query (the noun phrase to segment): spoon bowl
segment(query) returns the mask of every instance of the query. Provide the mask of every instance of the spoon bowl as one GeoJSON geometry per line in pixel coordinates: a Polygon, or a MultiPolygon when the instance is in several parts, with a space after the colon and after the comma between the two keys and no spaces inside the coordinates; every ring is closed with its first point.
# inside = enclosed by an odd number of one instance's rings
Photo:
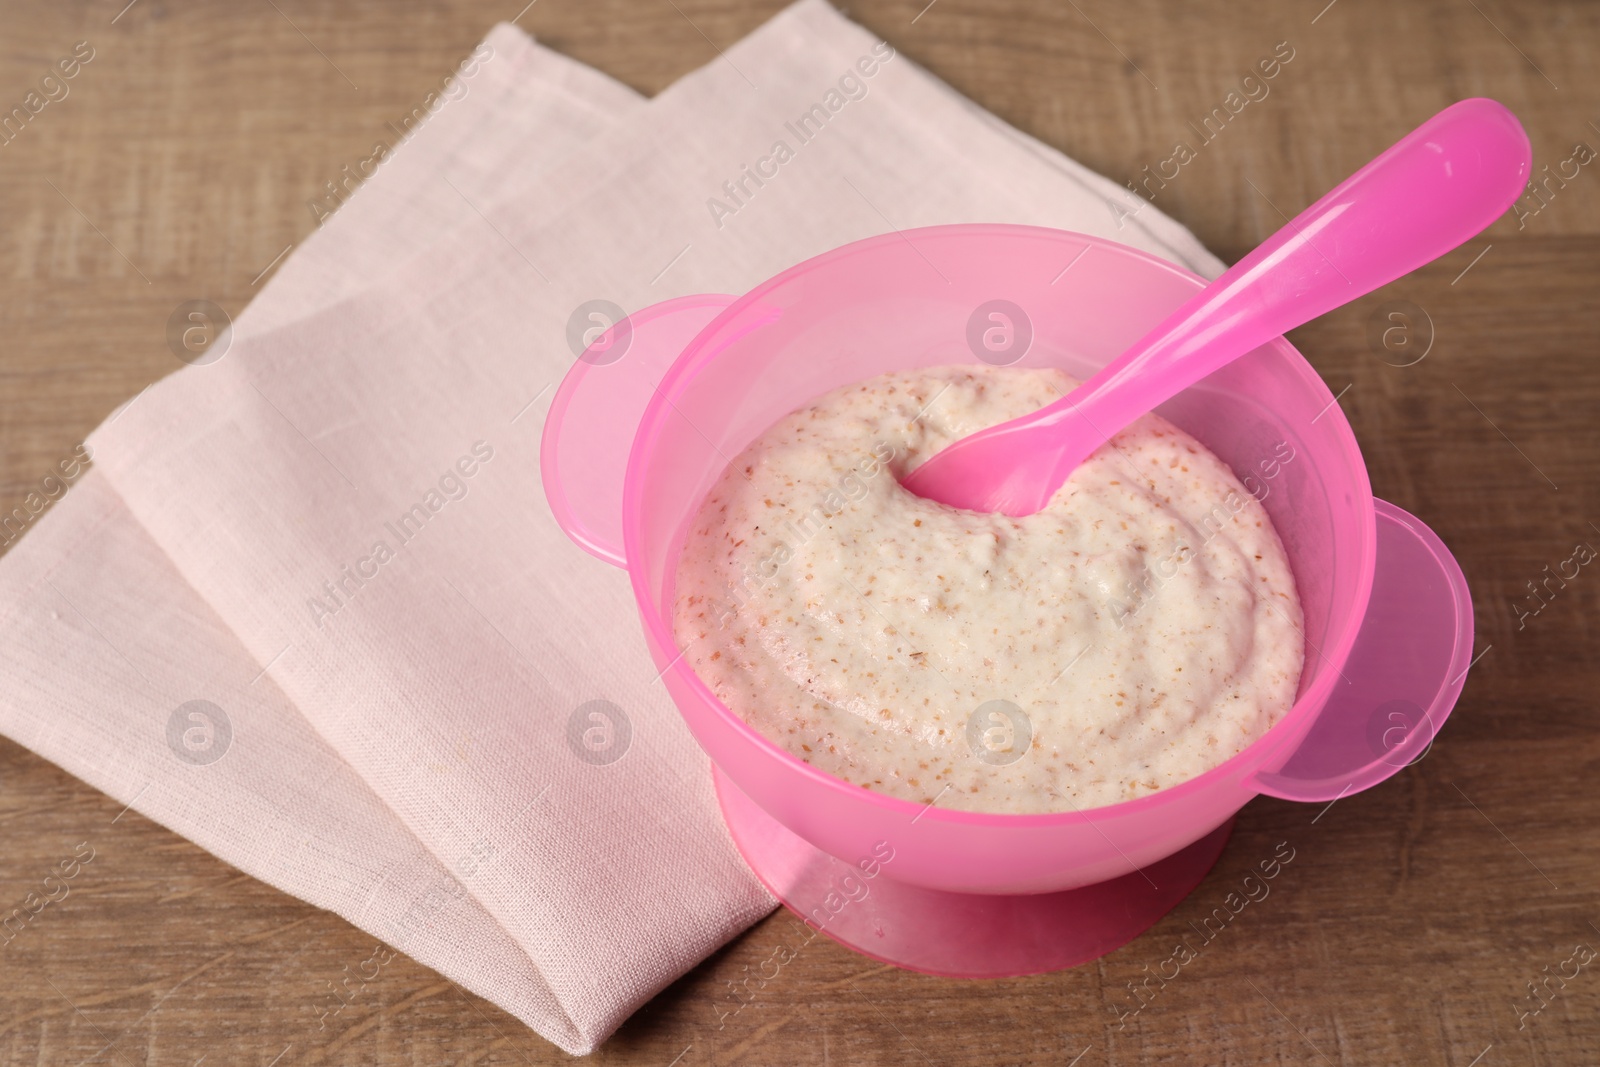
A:
{"type": "MultiPolygon", "coordinates": [[[[707,754],[732,840],[772,893],[824,933],[872,957],[939,974],[981,976],[1034,973],[1090,960],[1133,938],[1190,891],[1217,857],[1234,813],[1258,793],[1321,805],[1374,786],[1426,752],[1464,686],[1472,651],[1472,602],[1460,570],[1438,538],[1400,508],[1375,500],[1353,431],[1320,376],[1283,337],[1274,337],[1161,406],[1159,413],[1207,445],[1262,502],[1288,551],[1304,612],[1305,667],[1292,709],[1253,745],[1202,775],[1145,797],[1100,808],[1017,815],[927,807],[856,786],[811,767],[754,729],[694,672],[672,628],[676,567],[687,532],[730,458],[806,400],[875,374],[981,360],[968,338],[975,312],[1003,297],[1028,321],[1029,343],[1014,362],[1088,378],[1204,287],[1203,279],[1149,254],[1097,237],[1037,227],[979,224],[905,230],[860,240],[797,264],[743,294],[677,298],[630,315],[631,344],[619,360],[578,360],[555,393],[541,448],[542,479],[554,518],[584,550],[625,568],[658,680],[707,754]]],[[[667,708],[653,703],[626,710],[662,730],[667,708]]]]}

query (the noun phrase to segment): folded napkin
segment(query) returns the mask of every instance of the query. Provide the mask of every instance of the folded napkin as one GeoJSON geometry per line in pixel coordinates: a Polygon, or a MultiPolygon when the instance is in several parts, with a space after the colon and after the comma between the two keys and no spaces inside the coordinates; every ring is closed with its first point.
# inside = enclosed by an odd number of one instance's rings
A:
{"type": "Polygon", "coordinates": [[[678,718],[644,649],[625,576],[574,548],[555,526],[538,483],[538,441],[551,390],[573,361],[566,328],[576,308],[598,298],[632,309],[687,292],[740,292],[798,260],[889,228],[969,221],[1029,222],[1109,236],[1213,276],[1223,268],[1183,229],[1122,189],[988,115],[818,0],[803,0],[649,103],[499,27],[465,94],[439,109],[285,265],[234,327],[225,357],[157,382],[91,436],[96,466],[0,564],[11,687],[0,700],[0,730],[255,876],[341,915],[508,1010],[568,1052],[589,1052],[635,1008],[773,906],[731,846],[716,809],[707,762],[678,718]],[[615,719],[600,752],[583,741],[597,699],[615,719]],[[758,164],[770,176],[759,185],[741,177],[758,164]]]}

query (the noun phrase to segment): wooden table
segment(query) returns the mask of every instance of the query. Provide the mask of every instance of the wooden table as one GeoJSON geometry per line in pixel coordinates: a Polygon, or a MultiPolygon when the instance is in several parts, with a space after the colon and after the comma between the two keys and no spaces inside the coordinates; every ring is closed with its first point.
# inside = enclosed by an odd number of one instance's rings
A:
{"type": "MultiPolygon", "coordinates": [[[[1450,727],[1426,758],[1381,787],[1319,810],[1262,799],[1246,807],[1220,864],[1189,900],[1137,941],[1093,964],[1046,977],[969,984],[885,969],[818,939],[721,1029],[717,1017],[728,987],[769,955],[793,922],[781,912],[717,954],[637,1013],[595,1058],[611,1064],[1259,1064],[1574,1065],[1600,1062],[1600,963],[1582,970],[1535,1016],[1527,984],[1572,967],[1576,945],[1600,946],[1595,620],[1600,570],[1585,568],[1539,614],[1518,622],[1528,583],[1600,536],[1600,368],[1600,168],[1586,167],[1520,222],[1509,217],[1453,255],[1295,335],[1350,414],[1380,495],[1424,517],[1455,550],[1473,586],[1480,653],[1450,727]],[[1146,970],[1282,841],[1296,854],[1271,889],[1122,1028],[1115,1015],[1146,970]],[[1434,343],[1415,366],[1369,341],[1369,321],[1387,301],[1424,308],[1434,343]]],[[[81,39],[96,49],[92,67],[15,142],[0,148],[0,499],[9,510],[117,404],[172,367],[162,331],[172,307],[201,290],[236,312],[273,256],[315,225],[304,202],[521,0],[386,3],[39,1],[0,3],[0,100],[8,109],[81,39]]],[[[1600,8],[1573,0],[1307,0],[1290,4],[1087,0],[869,0],[849,13],[996,114],[1121,181],[1156,162],[1280,40],[1296,50],[1292,65],[1157,200],[1226,258],[1236,258],[1297,210],[1427,114],[1464,95],[1495,95],[1524,118],[1539,166],[1568,160],[1577,141],[1600,146],[1600,8]]],[[[319,1034],[306,1008],[329,976],[370,949],[369,936],[234,870],[119,805],[18,746],[0,741],[0,900],[21,899],[36,873],[91,833],[97,856],[66,901],[0,960],[0,1064],[542,1064],[566,1058],[503,1013],[404,958],[391,964],[368,1007],[319,1034]]],[[[708,60],[779,7],[708,0],[543,0],[520,17],[543,41],[651,93],[708,60]]]]}

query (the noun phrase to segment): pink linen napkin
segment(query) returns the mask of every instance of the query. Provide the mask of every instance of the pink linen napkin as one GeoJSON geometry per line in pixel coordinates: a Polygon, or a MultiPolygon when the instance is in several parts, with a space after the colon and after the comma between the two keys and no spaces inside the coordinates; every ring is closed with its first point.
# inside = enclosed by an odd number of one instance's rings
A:
{"type": "MultiPolygon", "coordinates": [[[[503,1006],[569,1052],[590,1050],[640,1004],[772,906],[726,839],[704,760],[665,696],[643,647],[625,577],[572,547],[554,525],[538,484],[538,438],[551,388],[574,359],[565,337],[574,308],[600,297],[634,309],[684,292],[739,292],[799,259],[886,229],[959,221],[1024,221],[1105,235],[1215,276],[1222,265],[1150,205],[1129,217],[1124,190],[985,114],[818,0],[802,0],[717,59],[550,165],[505,183],[492,203],[465,199],[471,214],[382,280],[302,318],[304,291],[263,331],[242,316],[226,357],[163,380],[93,435],[99,478],[84,481],[0,569],[13,609],[0,640],[24,639],[29,662],[42,675],[67,643],[92,669],[74,684],[48,678],[0,708],[0,729],[252,872],[343,915],[503,1006]],[[225,709],[230,733],[223,758],[201,763],[184,744],[186,718],[168,726],[192,699],[225,709]],[[574,740],[575,714],[597,698],[621,709],[627,743],[600,759],[574,740]],[[776,177],[741,197],[725,187],[782,139],[791,148],[776,177]],[[145,625],[151,602],[188,625],[153,635],[145,625]],[[118,552],[151,563],[137,583],[118,571],[118,552]],[[825,116],[802,142],[788,127],[820,106],[825,116]],[[355,841],[368,822],[388,835],[355,841]]],[[[447,166],[438,183],[462,194],[447,166]]]]}

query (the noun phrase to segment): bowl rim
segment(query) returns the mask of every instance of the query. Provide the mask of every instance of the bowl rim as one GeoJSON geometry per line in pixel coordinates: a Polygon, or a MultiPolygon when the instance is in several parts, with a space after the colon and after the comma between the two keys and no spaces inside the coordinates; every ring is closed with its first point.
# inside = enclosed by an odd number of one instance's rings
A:
{"type": "MultiPolygon", "coordinates": [[[[629,564],[627,570],[647,641],[659,665],[673,651],[661,674],[689,688],[733,730],[824,788],[870,803],[884,811],[951,824],[996,827],[1046,827],[1140,816],[1234,779],[1249,789],[1249,779],[1273,760],[1302,724],[1298,737],[1303,741],[1326,703],[1359,634],[1370,600],[1376,565],[1376,511],[1368,471],[1352,428],[1330,389],[1305,357],[1282,335],[1259,347],[1272,347],[1310,387],[1326,399],[1334,433],[1358,461],[1359,491],[1355,504],[1362,520],[1353,618],[1358,620],[1333,648],[1315,648],[1306,637],[1307,657],[1316,656],[1331,664],[1278,721],[1242,751],[1201,774],[1143,796],[1096,807],[1032,813],[1003,813],[946,808],[906,800],[856,785],[801,760],[764,735],[724,704],[688,665],[670,625],[662,623],[655,591],[649,589],[640,566],[629,564]]],[[[926,238],[981,236],[1081,243],[1130,259],[1203,288],[1209,280],[1185,268],[1147,252],[1103,237],[1058,228],[1006,223],[959,223],[897,230],[847,243],[795,264],[750,289],[725,307],[687,344],[662,377],[639,422],[630,452],[624,481],[622,524],[625,556],[630,560],[643,559],[637,521],[643,489],[639,475],[645,450],[658,438],[662,420],[684,387],[717,352],[706,346],[726,323],[769,293],[812,271],[883,246],[926,238]]]]}

